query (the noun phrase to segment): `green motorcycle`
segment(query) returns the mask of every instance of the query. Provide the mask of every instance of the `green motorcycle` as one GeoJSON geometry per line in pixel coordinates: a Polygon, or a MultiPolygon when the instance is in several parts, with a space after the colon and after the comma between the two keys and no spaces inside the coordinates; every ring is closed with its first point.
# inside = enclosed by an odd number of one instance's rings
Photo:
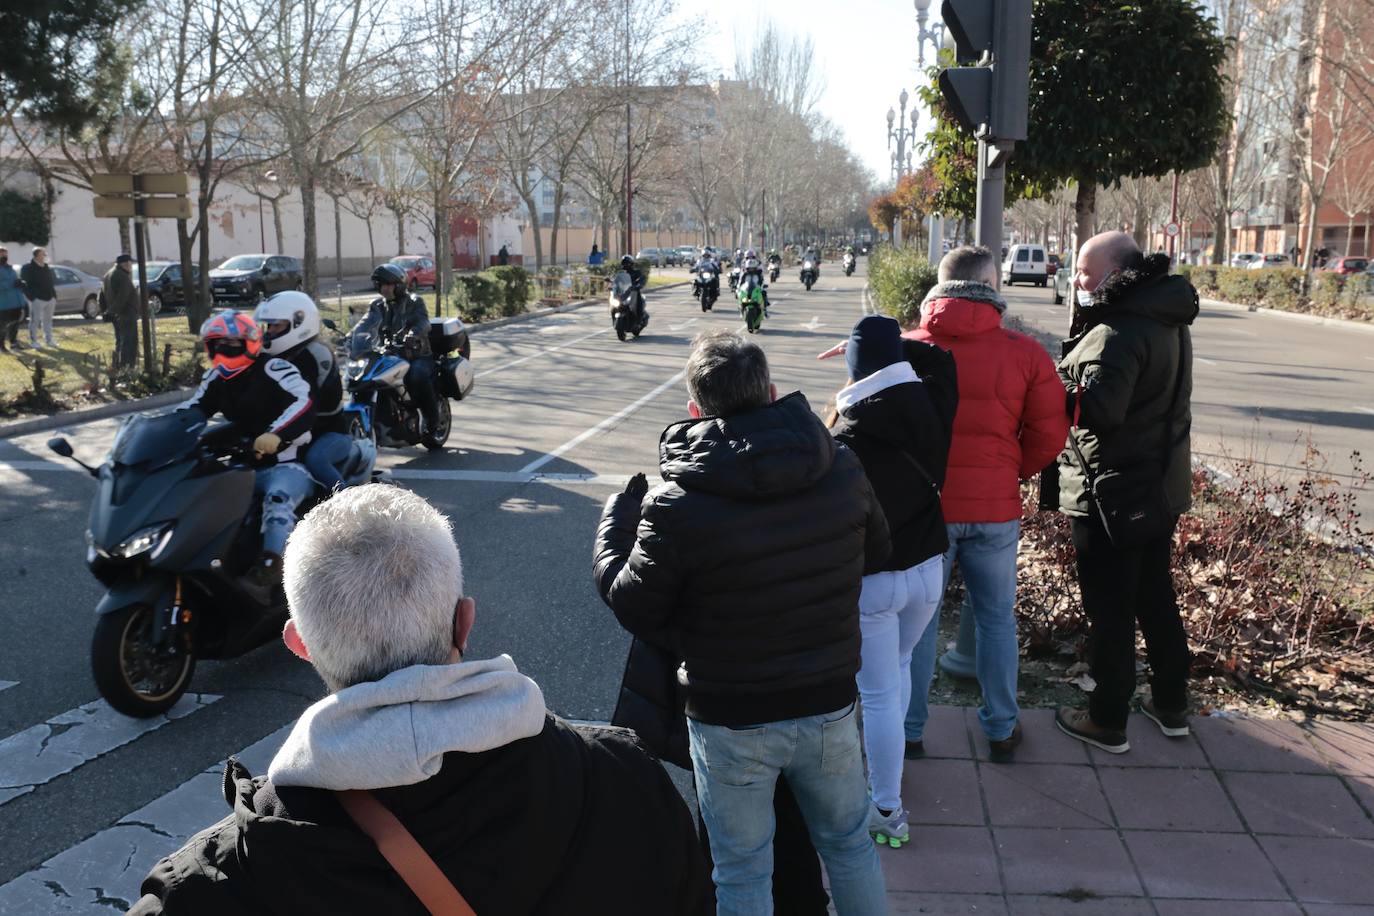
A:
{"type": "Polygon", "coordinates": [[[764,288],[758,277],[749,273],[736,292],[742,316],[750,333],[756,333],[760,328],[765,316],[765,299],[764,288]]]}

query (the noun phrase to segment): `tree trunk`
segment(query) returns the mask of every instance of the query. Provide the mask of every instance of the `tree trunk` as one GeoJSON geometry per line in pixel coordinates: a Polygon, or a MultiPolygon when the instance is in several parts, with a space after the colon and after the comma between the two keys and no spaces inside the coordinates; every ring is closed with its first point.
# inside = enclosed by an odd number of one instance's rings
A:
{"type": "Polygon", "coordinates": [[[1355,220],[1355,215],[1352,213],[1347,215],[1347,231],[1345,249],[1344,255],[1353,255],[1353,232],[1355,220]]]}
{"type": "Polygon", "coordinates": [[[198,172],[199,184],[197,200],[197,211],[200,229],[198,237],[199,245],[198,259],[200,272],[198,306],[200,314],[207,317],[213,305],[210,287],[210,276],[211,262],[209,208],[211,203],[210,190],[210,176],[211,164],[209,144],[207,144],[205,159],[198,163],[198,172]]]}
{"type": "Polygon", "coordinates": [[[282,253],[284,250],[284,243],[283,239],[284,235],[279,202],[278,198],[270,198],[273,216],[273,222],[276,244],[276,253],[282,253]]]}
{"type": "MultiPolygon", "coordinates": [[[[1314,195],[1309,202],[1308,217],[1305,235],[1306,241],[1302,265],[1306,270],[1310,271],[1315,262],[1315,247],[1317,235],[1317,219],[1321,198],[1314,195]]],[[[1308,284],[1308,278],[1304,276],[1304,291],[1308,284]]]]}
{"type": "MultiPolygon", "coordinates": [[[[558,248],[559,228],[561,224],[561,219],[563,199],[563,192],[562,185],[560,184],[555,187],[553,218],[550,235],[550,262],[554,264],[558,263],[558,248]]],[[[565,264],[569,259],[566,251],[567,243],[565,239],[565,264]]]]}
{"type": "Polygon", "coordinates": [[[529,222],[529,226],[533,234],[536,262],[536,272],[542,269],[544,257],[538,208],[532,194],[523,194],[519,195],[526,206],[529,222]]]}
{"type": "Polygon", "coordinates": [[[391,211],[396,222],[397,232],[397,255],[401,255],[405,254],[406,243],[405,228],[405,214],[399,210],[391,207],[391,211]]]}
{"type": "Polygon", "coordinates": [[[336,276],[336,282],[341,288],[343,279],[342,258],[342,239],[340,199],[338,195],[331,195],[333,207],[333,213],[335,244],[336,276]]]}
{"type": "MultiPolygon", "coordinates": [[[[303,215],[303,283],[304,291],[313,297],[318,297],[318,259],[316,197],[315,175],[304,169],[301,179],[300,187],[303,215]]],[[[274,207],[274,220],[279,218],[274,207]]]]}
{"type": "Polygon", "coordinates": [[[177,220],[178,245],[180,269],[182,274],[183,292],[188,329],[190,333],[197,334],[205,318],[200,315],[201,310],[198,306],[199,290],[191,287],[191,279],[195,275],[192,269],[192,240],[185,220],[177,220]]]}
{"type": "Polygon", "coordinates": [[[1366,210],[1364,225],[1363,250],[1362,255],[1367,258],[1370,256],[1370,236],[1371,226],[1370,213],[1366,210]]]}
{"type": "Polygon", "coordinates": [[[120,253],[132,253],[133,249],[132,238],[130,231],[130,220],[124,216],[117,219],[117,229],[119,237],[120,253]]]}
{"type": "Polygon", "coordinates": [[[1079,249],[1096,233],[1096,209],[1097,187],[1095,181],[1079,179],[1075,206],[1077,241],[1079,249]]]}
{"type": "Polygon", "coordinates": [[[1227,250],[1229,249],[1230,241],[1229,210],[1219,208],[1213,215],[1213,230],[1214,240],[1211,261],[1212,265],[1224,265],[1227,261],[1227,250]]]}

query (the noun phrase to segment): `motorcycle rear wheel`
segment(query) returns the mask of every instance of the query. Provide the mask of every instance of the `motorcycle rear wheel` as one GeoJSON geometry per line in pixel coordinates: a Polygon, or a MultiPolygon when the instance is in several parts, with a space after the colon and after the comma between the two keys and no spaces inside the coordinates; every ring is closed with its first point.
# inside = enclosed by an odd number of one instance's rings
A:
{"type": "Polygon", "coordinates": [[[97,621],[91,647],[92,672],[99,692],[116,711],[132,717],[147,718],[164,713],[180,699],[189,685],[197,661],[193,651],[164,659],[157,658],[157,649],[152,645],[153,609],[146,604],[134,604],[100,616],[97,621]]]}
{"type": "Polygon", "coordinates": [[[422,443],[425,448],[431,451],[441,449],[448,439],[451,432],[451,408],[448,398],[438,395],[438,414],[435,429],[425,434],[422,438],[422,443]]]}

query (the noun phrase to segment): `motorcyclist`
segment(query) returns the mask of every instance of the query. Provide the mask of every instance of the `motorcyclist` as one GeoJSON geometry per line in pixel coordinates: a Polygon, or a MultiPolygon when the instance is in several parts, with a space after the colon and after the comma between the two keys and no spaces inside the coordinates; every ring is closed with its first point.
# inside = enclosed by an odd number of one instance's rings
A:
{"type": "Polygon", "coordinates": [[[750,248],[744,254],[742,264],[741,285],[745,285],[749,276],[753,276],[757,279],[759,288],[762,294],[765,315],[769,315],[769,304],[764,268],[754,249],[750,248]]]}
{"type": "Polygon", "coordinates": [[[438,401],[434,385],[435,363],[429,340],[429,319],[423,299],[405,290],[405,272],[397,265],[386,262],[372,272],[372,283],[380,296],[371,303],[368,313],[354,326],[352,333],[364,332],[373,334],[379,345],[403,348],[409,365],[404,381],[405,389],[419,408],[423,424],[422,437],[428,439],[437,425],[438,401]]]}
{"type": "Polygon", "coordinates": [[[343,384],[334,351],[320,336],[321,322],[316,304],[309,295],[299,291],[285,291],[270,297],[255,309],[254,317],[262,333],[262,352],[291,362],[311,386],[316,418],[302,462],[315,480],[328,491],[345,484],[340,470],[349,459],[353,445],[342,410],[343,384]]]}
{"type": "Polygon", "coordinates": [[[643,294],[644,282],[643,274],[639,271],[633,258],[627,255],[622,258],[620,265],[621,270],[629,274],[634,289],[636,293],[636,304],[638,317],[643,318],[647,313],[645,299],[643,294]]]}
{"type": "Polygon", "coordinates": [[[263,588],[280,581],[282,553],[295,524],[297,507],[314,492],[315,483],[299,460],[299,450],[309,442],[316,415],[310,384],[290,361],[263,353],[260,328],[251,316],[226,309],[210,317],[201,327],[200,338],[211,364],[194,394],[179,409],[199,411],[207,419],[221,413],[232,423],[235,434],[254,436],[252,451],[259,460],[275,455],[276,463],[256,470],[256,492],[262,496],[261,553],[249,573],[250,580],[263,588]]]}
{"type": "Polygon", "coordinates": [[[699,278],[696,282],[700,283],[699,276],[700,272],[710,270],[715,278],[712,283],[715,294],[719,296],[719,277],[720,267],[707,249],[703,248],[696,263],[692,267],[693,274],[699,278]]]}

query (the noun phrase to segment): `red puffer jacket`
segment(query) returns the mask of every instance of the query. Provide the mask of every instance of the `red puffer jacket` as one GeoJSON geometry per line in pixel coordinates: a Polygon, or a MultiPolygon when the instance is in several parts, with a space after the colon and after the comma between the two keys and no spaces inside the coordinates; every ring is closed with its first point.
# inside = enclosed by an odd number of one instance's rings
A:
{"type": "Polygon", "coordinates": [[[958,371],[959,402],[953,429],[946,481],[941,497],[946,523],[993,523],[1021,518],[1019,480],[1035,476],[1061,453],[1068,431],[1065,391],[1047,351],[1032,337],[1001,327],[1001,313],[990,303],[958,298],[935,298],[923,305],[920,329],[905,335],[933,343],[952,352],[958,371]]]}

